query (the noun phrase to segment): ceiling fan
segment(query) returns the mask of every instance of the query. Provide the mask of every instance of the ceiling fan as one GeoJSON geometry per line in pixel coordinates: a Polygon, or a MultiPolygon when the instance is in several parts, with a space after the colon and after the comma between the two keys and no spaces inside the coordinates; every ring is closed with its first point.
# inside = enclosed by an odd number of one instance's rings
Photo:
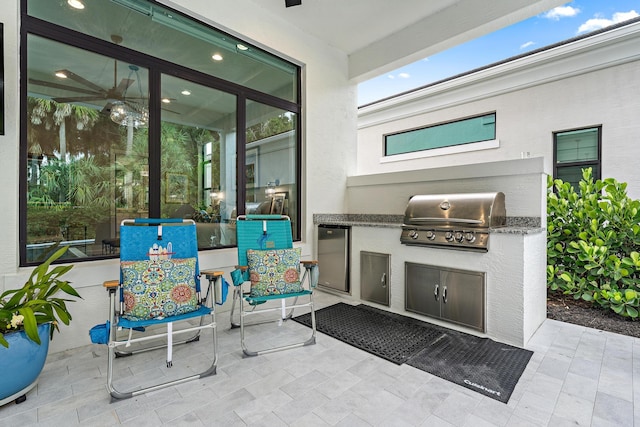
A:
{"type": "Polygon", "coordinates": [[[122,78],[118,84],[117,79],[117,62],[114,61],[114,86],[106,89],[66,69],[60,70],[56,72],[58,76],[69,79],[85,87],[74,86],[60,83],[30,78],[28,83],[68,91],[86,95],[77,95],[51,98],[56,102],[63,103],[98,101],[103,100],[108,101],[105,107],[108,111],[111,101],[123,101],[127,90],[136,80],[128,78],[122,78]]]}
{"type": "MultiPolygon", "coordinates": [[[[28,83],[68,91],[83,95],[77,95],[51,98],[56,102],[61,103],[82,102],[99,101],[103,100],[107,102],[102,111],[108,113],[111,109],[112,103],[116,101],[125,102],[132,99],[147,99],[145,98],[134,98],[126,96],[128,88],[136,81],[132,78],[134,74],[138,79],[138,67],[133,65],[129,65],[130,72],[128,78],[122,78],[118,83],[117,60],[114,59],[114,75],[113,86],[110,88],[104,88],[85,78],[67,69],[64,69],[56,71],[56,76],[73,81],[81,85],[80,87],[61,83],[30,78],[28,83]]],[[[111,36],[111,40],[118,45],[122,43],[122,37],[115,34],[111,36]]]]}

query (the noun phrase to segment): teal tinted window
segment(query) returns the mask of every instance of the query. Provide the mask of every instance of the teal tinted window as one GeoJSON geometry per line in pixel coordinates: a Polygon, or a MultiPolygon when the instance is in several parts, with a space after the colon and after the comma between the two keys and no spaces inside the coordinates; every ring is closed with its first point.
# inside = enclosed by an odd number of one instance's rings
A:
{"type": "Polygon", "coordinates": [[[557,163],[563,163],[581,161],[597,160],[598,156],[598,128],[587,129],[558,133],[556,135],[556,149],[557,163]]]}
{"type": "Polygon", "coordinates": [[[496,131],[496,113],[485,115],[437,125],[385,136],[385,156],[414,152],[491,140],[495,139],[496,131]]]}

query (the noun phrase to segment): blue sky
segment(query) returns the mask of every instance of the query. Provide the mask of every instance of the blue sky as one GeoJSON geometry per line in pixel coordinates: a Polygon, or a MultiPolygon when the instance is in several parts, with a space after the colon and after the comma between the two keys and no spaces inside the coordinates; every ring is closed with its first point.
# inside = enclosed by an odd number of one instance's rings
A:
{"type": "Polygon", "coordinates": [[[362,105],[409,90],[467,71],[583,34],[629,19],[640,16],[640,0],[575,0],[547,12],[416,62],[358,85],[358,105],[362,105]]]}

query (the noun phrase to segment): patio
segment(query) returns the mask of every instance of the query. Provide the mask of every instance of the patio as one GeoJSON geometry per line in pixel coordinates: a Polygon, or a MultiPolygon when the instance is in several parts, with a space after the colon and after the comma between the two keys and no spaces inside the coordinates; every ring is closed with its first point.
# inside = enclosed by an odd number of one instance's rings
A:
{"type": "MultiPolygon", "coordinates": [[[[393,364],[319,333],[316,345],[252,358],[243,358],[239,343],[239,330],[228,328],[228,312],[218,315],[218,340],[220,357],[217,375],[122,401],[111,402],[105,387],[106,346],[90,345],[50,355],[38,385],[21,405],[9,404],[0,408],[0,426],[144,425],[309,426],[576,426],[631,426],[640,422],[640,340],[551,320],[546,320],[527,345],[534,353],[508,404],[503,404],[409,366],[393,364]]],[[[143,382],[148,376],[169,375],[171,370],[164,368],[163,355],[159,352],[156,364],[141,357],[123,359],[128,366],[116,367],[127,383],[143,382]]],[[[207,347],[205,339],[177,350],[173,370],[196,368],[203,360],[197,349],[207,347]]],[[[250,338],[265,340],[281,340],[309,330],[295,322],[287,322],[274,333],[254,333],[263,326],[255,327],[250,338]]],[[[321,308],[339,301],[338,297],[318,291],[315,305],[321,308]]]]}

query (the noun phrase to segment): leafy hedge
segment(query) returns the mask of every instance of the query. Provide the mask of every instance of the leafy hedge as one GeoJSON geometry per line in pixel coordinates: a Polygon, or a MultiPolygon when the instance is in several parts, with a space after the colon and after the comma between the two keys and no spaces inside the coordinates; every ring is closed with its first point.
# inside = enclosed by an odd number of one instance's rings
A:
{"type": "Polygon", "coordinates": [[[547,289],[560,291],[577,299],[582,299],[612,310],[623,317],[638,319],[640,306],[640,201],[630,199],[626,192],[627,185],[610,178],[594,181],[591,168],[583,170],[583,178],[579,184],[579,193],[568,183],[548,177],[548,189],[555,188],[555,192],[549,190],[547,200],[547,289]]]}

